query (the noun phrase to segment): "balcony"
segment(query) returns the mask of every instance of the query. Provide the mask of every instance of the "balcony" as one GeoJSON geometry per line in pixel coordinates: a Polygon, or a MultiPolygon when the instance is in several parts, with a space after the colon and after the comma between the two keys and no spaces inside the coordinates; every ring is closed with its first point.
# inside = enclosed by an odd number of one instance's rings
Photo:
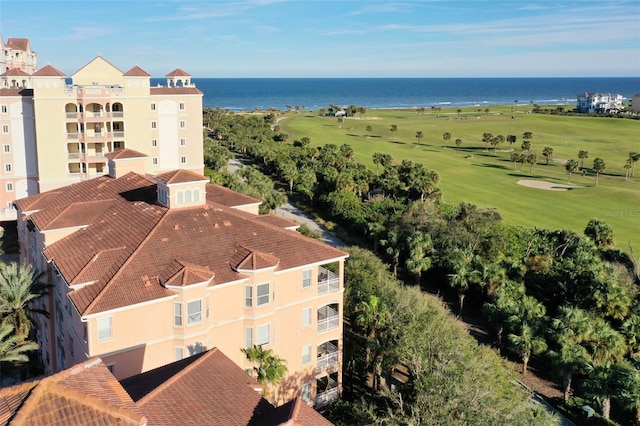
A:
{"type": "Polygon", "coordinates": [[[74,140],[79,138],[79,133],[75,132],[77,133],[67,133],[67,139],[74,139],[74,140]]]}
{"type": "Polygon", "coordinates": [[[324,407],[333,401],[339,398],[338,375],[337,373],[332,373],[330,375],[318,378],[316,381],[316,386],[317,392],[315,400],[315,407],[318,408],[324,407]]]}
{"type": "Polygon", "coordinates": [[[339,317],[337,309],[337,305],[327,305],[318,309],[317,316],[317,333],[323,333],[335,329],[339,327],[339,317]],[[335,306],[335,308],[331,307],[335,306]]]}
{"type": "Polygon", "coordinates": [[[77,110],[76,112],[66,112],[66,118],[69,119],[77,119],[79,114],[78,114],[77,110]]]}
{"type": "Polygon", "coordinates": [[[339,354],[338,347],[334,344],[330,342],[327,342],[317,347],[319,356],[318,355],[316,362],[316,372],[320,372],[322,371],[338,365],[339,361],[339,354]]]}
{"type": "Polygon", "coordinates": [[[334,293],[340,290],[340,284],[338,275],[324,268],[319,267],[318,278],[318,294],[334,293]]]}
{"type": "Polygon", "coordinates": [[[17,218],[17,213],[16,209],[7,207],[0,210],[0,221],[15,221],[17,218]]]}

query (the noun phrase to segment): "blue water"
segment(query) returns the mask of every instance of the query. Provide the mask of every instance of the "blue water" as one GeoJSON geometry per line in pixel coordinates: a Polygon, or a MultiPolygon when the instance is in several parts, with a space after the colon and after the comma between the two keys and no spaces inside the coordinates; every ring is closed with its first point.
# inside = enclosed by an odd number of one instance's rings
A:
{"type": "MultiPolygon", "coordinates": [[[[640,92],[640,77],[623,78],[310,78],[193,78],[193,82],[204,92],[203,103],[205,107],[228,109],[234,111],[275,108],[284,111],[287,105],[311,110],[326,108],[331,104],[341,106],[356,105],[368,108],[404,108],[441,106],[468,107],[476,106],[480,107],[502,104],[511,104],[526,105],[533,103],[543,105],[575,105],[577,94],[587,92],[618,93],[627,98],[640,92]]],[[[152,84],[164,84],[164,79],[152,79],[152,84]]]]}

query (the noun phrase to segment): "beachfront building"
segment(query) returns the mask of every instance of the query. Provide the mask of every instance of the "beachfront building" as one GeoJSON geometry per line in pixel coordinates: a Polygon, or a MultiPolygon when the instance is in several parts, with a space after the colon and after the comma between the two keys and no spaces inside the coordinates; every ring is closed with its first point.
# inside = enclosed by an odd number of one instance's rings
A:
{"type": "Polygon", "coordinates": [[[28,38],[8,38],[6,42],[0,33],[0,74],[13,69],[22,71],[28,76],[37,70],[37,53],[31,49],[30,43],[28,38]]]}
{"type": "Polygon", "coordinates": [[[149,165],[146,154],[127,149],[106,154],[109,174],[15,201],[19,213],[18,232],[22,259],[47,274],[56,287],[38,305],[50,312],[50,318],[39,318],[37,337],[46,371],[52,373],[99,355],[119,380],[173,362],[216,346],[242,368],[252,368],[240,349],[259,344],[286,360],[289,376],[272,397],[285,401],[298,394],[306,401],[322,405],[339,395],[341,383],[343,280],[345,253],[290,229],[293,224],[273,215],[257,216],[259,201],[210,183],[207,178],[189,170],[175,170],[151,176],[141,173],[149,165]]]}
{"type": "Polygon", "coordinates": [[[577,112],[582,113],[608,113],[612,112],[614,113],[623,109],[623,96],[619,94],[603,93],[585,93],[587,92],[577,95],[577,112]]]}
{"type": "Polygon", "coordinates": [[[640,111],[640,93],[639,93],[632,96],[631,95],[630,104],[630,110],[636,111],[640,111]]]}
{"type": "Polygon", "coordinates": [[[197,425],[220,426],[272,426],[285,425],[308,426],[331,426],[330,422],[308,406],[298,397],[276,408],[259,395],[263,387],[248,375],[220,351],[214,348],[198,355],[141,374],[119,382],[100,358],[94,358],[52,375],[0,389],[0,420],[1,424],[24,425],[121,425],[142,426],[147,425],[164,426],[197,425]]]}
{"type": "Polygon", "coordinates": [[[0,167],[0,206],[3,216],[0,220],[16,220],[16,212],[11,208],[14,200],[107,174],[107,153],[128,148],[148,153],[149,173],[156,174],[180,168],[198,173],[203,173],[202,92],[194,86],[189,74],[178,68],[166,75],[166,85],[151,87],[151,75],[136,65],[124,73],[99,55],[69,78],[50,64],[30,74],[22,70],[12,69],[0,75],[0,138],[2,160],[0,167]]]}

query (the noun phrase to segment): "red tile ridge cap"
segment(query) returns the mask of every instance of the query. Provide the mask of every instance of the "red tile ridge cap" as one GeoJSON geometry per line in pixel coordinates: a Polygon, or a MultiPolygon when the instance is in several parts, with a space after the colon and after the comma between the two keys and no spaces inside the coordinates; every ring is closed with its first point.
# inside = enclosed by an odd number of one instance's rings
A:
{"type": "Polygon", "coordinates": [[[93,299],[82,312],[81,315],[86,315],[92,313],[91,311],[95,306],[100,298],[107,288],[111,286],[116,279],[120,276],[129,264],[133,262],[136,255],[141,248],[150,239],[165,220],[170,209],[167,209],[153,227],[147,234],[138,244],[118,270],[110,279],[99,291],[93,299]]]}

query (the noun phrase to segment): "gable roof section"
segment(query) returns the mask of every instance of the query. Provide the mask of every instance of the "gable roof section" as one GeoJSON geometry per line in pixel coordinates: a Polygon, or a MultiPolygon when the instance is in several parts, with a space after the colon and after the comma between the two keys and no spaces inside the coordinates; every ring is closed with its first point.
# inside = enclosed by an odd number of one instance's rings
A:
{"type": "Polygon", "coordinates": [[[109,159],[117,160],[115,159],[145,158],[149,156],[138,151],[126,148],[127,149],[122,149],[114,151],[105,154],[103,155],[109,159]]]}
{"type": "Polygon", "coordinates": [[[332,426],[332,423],[330,422],[311,407],[304,403],[300,397],[298,397],[274,409],[252,422],[249,426],[271,425],[286,426],[332,426]]]}
{"type": "Polygon", "coordinates": [[[8,424],[23,425],[51,425],[51,426],[76,424],[89,425],[143,425],[148,421],[126,392],[100,359],[94,358],[56,374],[31,382],[25,383],[0,390],[0,400],[7,403],[0,413],[0,419],[8,424]],[[10,409],[5,412],[5,406],[10,409]],[[15,404],[20,400],[20,405],[15,404]]]}
{"type": "Polygon", "coordinates": [[[0,75],[1,76],[28,76],[32,75],[18,68],[12,68],[1,74],[0,75]]]}
{"type": "Polygon", "coordinates": [[[160,283],[164,285],[177,286],[181,287],[204,282],[207,282],[213,279],[215,275],[209,268],[200,266],[174,259],[173,261],[169,263],[159,276],[160,283]]]}
{"type": "Polygon", "coordinates": [[[181,183],[194,182],[200,182],[205,181],[209,183],[210,179],[204,176],[194,172],[187,170],[179,169],[160,174],[156,176],[156,179],[168,185],[181,183]]]}
{"type": "Polygon", "coordinates": [[[97,61],[103,62],[121,74],[123,74],[121,70],[103,57],[102,55],[98,55],[93,59],[76,71],[73,75],[75,75],[79,73],[85,68],[97,61]]]}
{"type": "Polygon", "coordinates": [[[231,267],[235,270],[245,270],[250,271],[268,268],[273,268],[277,267],[280,261],[278,258],[268,253],[257,251],[255,251],[243,246],[238,246],[235,251],[230,261],[231,267]]]}
{"type": "Polygon", "coordinates": [[[42,68],[36,71],[32,74],[32,76],[37,77],[66,77],[66,75],[61,71],[50,65],[47,65],[42,68]]]}
{"type": "Polygon", "coordinates": [[[129,70],[123,74],[123,76],[134,77],[151,77],[151,74],[148,73],[138,66],[136,65],[129,70]]]}
{"type": "Polygon", "coordinates": [[[165,77],[170,77],[189,76],[190,78],[191,74],[188,73],[179,68],[176,68],[176,69],[172,71],[165,75],[165,77]]]}
{"type": "Polygon", "coordinates": [[[7,41],[6,46],[11,48],[17,50],[25,51],[30,50],[30,43],[28,38],[8,38],[7,41]]]}
{"type": "Polygon", "coordinates": [[[208,184],[206,187],[206,197],[208,201],[220,204],[229,207],[235,207],[259,204],[261,203],[261,201],[252,197],[237,192],[225,187],[215,184],[208,184]]]}
{"type": "Polygon", "coordinates": [[[33,89],[28,89],[17,87],[13,88],[0,88],[0,96],[17,96],[32,97],[33,95],[33,89]]]}

